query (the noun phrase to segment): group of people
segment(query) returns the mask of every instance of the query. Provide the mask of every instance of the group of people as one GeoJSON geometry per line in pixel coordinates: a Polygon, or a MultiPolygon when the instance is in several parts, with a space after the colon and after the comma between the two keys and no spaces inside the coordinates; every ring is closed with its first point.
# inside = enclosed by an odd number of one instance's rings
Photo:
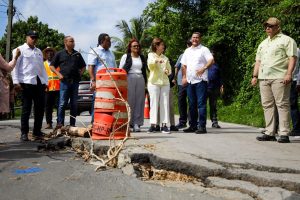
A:
{"type": "MultiPolygon", "coordinates": [[[[217,117],[217,98],[223,91],[223,86],[220,76],[220,69],[215,62],[213,54],[209,49],[201,44],[201,33],[195,31],[187,43],[187,47],[182,55],[176,61],[174,75],[169,76],[173,73],[169,58],[164,55],[166,48],[165,42],[160,38],[154,38],[147,59],[142,55],[140,43],[135,38],[129,41],[127,51],[121,58],[119,68],[123,68],[127,72],[128,88],[128,100],[131,110],[131,116],[130,125],[133,131],[138,132],[144,123],[144,103],[146,90],[150,96],[150,124],[149,133],[160,131],[166,133],[184,128],[183,132],[193,132],[197,134],[207,134],[206,126],[207,112],[207,99],[209,99],[211,121],[214,128],[220,128],[217,117]],[[173,96],[170,86],[177,83],[178,89],[179,122],[175,127],[173,96]]],[[[80,53],[74,49],[75,45],[74,38],[68,35],[64,39],[65,48],[57,53],[53,48],[48,47],[42,51],[35,46],[38,38],[38,32],[29,30],[26,37],[26,43],[13,50],[13,60],[7,64],[0,55],[1,68],[8,72],[12,70],[12,78],[16,92],[22,91],[21,140],[28,141],[29,119],[33,100],[34,104],[34,118],[33,137],[39,138],[45,135],[41,131],[45,105],[46,101],[46,114],[47,128],[52,128],[52,113],[53,107],[56,103],[55,99],[59,98],[57,117],[57,128],[64,126],[65,110],[70,99],[70,125],[75,126],[76,122],[77,108],[78,86],[82,75],[86,68],[86,64],[80,53]]],[[[256,138],[260,141],[276,141],[275,134],[279,134],[278,142],[289,143],[290,99],[291,95],[293,125],[295,121],[294,131],[300,131],[299,113],[297,103],[296,81],[294,81],[291,89],[292,78],[297,58],[297,47],[295,41],[280,31],[280,21],[276,18],[269,18],[264,24],[265,30],[269,37],[259,45],[256,56],[256,61],[251,82],[255,86],[259,79],[261,98],[266,124],[266,130],[263,135],[256,138]],[[274,118],[278,114],[277,122],[274,118]],[[277,131],[275,124],[279,125],[277,131]]],[[[114,54],[110,49],[112,43],[108,34],[103,33],[98,36],[98,45],[89,52],[87,62],[91,85],[90,89],[95,92],[96,86],[96,72],[104,67],[117,68],[114,54]]],[[[1,101],[0,108],[1,113],[4,108],[8,108],[7,101],[1,101]]],[[[4,91],[1,84],[1,95],[8,95],[4,91]]],[[[298,80],[300,87],[300,74],[298,80]]],[[[0,76],[1,80],[3,76],[1,72],[0,76]]]]}
{"type": "Polygon", "coordinates": [[[16,92],[21,92],[22,105],[21,122],[21,141],[28,141],[29,125],[29,119],[32,107],[32,101],[34,105],[34,124],[32,134],[33,139],[42,139],[45,134],[41,131],[46,102],[46,114],[47,128],[52,128],[52,115],[53,107],[57,101],[56,99],[59,98],[57,117],[57,123],[56,127],[59,128],[64,125],[65,111],[69,98],[71,107],[70,112],[70,125],[75,127],[77,110],[78,85],[86,66],[85,62],[81,54],[74,49],[75,45],[74,38],[70,36],[66,36],[64,39],[65,48],[57,53],[53,48],[48,47],[42,51],[36,47],[36,45],[38,38],[38,32],[30,30],[26,35],[26,42],[22,45],[13,50],[13,61],[11,65],[15,68],[12,71],[12,78],[16,92]]]}

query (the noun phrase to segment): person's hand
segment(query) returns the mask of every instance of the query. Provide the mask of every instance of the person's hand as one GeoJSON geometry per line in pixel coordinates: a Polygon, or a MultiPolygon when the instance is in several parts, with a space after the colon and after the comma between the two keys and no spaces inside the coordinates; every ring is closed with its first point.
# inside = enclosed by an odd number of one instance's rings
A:
{"type": "Polygon", "coordinates": [[[169,71],[166,67],[164,70],[164,71],[167,76],[169,75],[169,71]]]}
{"type": "Polygon", "coordinates": [[[283,84],[287,85],[288,84],[292,81],[292,75],[288,74],[286,75],[285,76],[283,82],[283,84]]]}
{"type": "Polygon", "coordinates": [[[198,70],[196,70],[196,76],[200,77],[200,75],[201,77],[204,72],[205,72],[206,68],[203,67],[198,70]]]}
{"type": "Polygon", "coordinates": [[[16,84],[15,83],[14,88],[16,92],[17,93],[23,90],[21,85],[20,84],[16,84]]]}
{"type": "Polygon", "coordinates": [[[300,85],[297,84],[296,87],[298,94],[300,91],[300,85]]]}
{"type": "Polygon", "coordinates": [[[224,89],[223,84],[220,88],[220,94],[223,95],[224,93],[224,89]]]}
{"type": "Polygon", "coordinates": [[[186,84],[188,83],[186,77],[183,77],[182,80],[182,86],[188,85],[186,84]]]}
{"type": "Polygon", "coordinates": [[[58,73],[57,75],[61,81],[62,80],[63,80],[64,77],[63,76],[61,73],[58,73]]]}
{"type": "Polygon", "coordinates": [[[177,83],[176,79],[174,79],[173,78],[172,83],[176,85],[177,83]]]}
{"type": "Polygon", "coordinates": [[[96,82],[94,81],[92,81],[90,85],[90,89],[91,91],[95,91],[96,89],[96,82]]]}
{"type": "Polygon", "coordinates": [[[15,60],[17,60],[21,54],[21,52],[17,47],[16,51],[15,60]]]}
{"type": "Polygon", "coordinates": [[[254,86],[256,86],[257,82],[257,78],[255,77],[253,77],[251,81],[251,85],[254,86]]]}

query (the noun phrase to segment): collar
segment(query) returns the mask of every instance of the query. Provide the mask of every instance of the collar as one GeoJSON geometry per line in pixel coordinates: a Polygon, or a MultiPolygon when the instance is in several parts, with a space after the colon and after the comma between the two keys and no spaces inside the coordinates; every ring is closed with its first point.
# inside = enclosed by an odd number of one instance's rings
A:
{"type": "Polygon", "coordinates": [[[192,46],[188,48],[192,49],[199,49],[203,46],[200,44],[198,46],[194,47],[192,46]]]}
{"type": "Polygon", "coordinates": [[[276,39],[278,37],[284,36],[283,35],[281,31],[279,32],[275,35],[273,35],[275,36],[271,39],[269,35],[268,37],[268,40],[272,40],[276,39]]]}
{"type": "Polygon", "coordinates": [[[26,43],[24,43],[24,47],[25,45],[26,49],[30,49],[35,50],[36,49],[35,45],[33,49],[26,43]]]}

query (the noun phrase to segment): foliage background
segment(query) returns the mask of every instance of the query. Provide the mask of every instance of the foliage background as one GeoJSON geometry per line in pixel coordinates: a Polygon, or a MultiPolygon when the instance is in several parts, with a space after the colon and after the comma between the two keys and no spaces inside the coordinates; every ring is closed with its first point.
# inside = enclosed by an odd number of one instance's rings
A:
{"type": "Polygon", "coordinates": [[[256,0],[201,0],[197,1],[185,0],[159,0],[149,5],[144,12],[144,17],[155,24],[149,30],[152,36],[157,36],[166,40],[168,47],[165,55],[172,59],[177,59],[180,54],[184,51],[186,40],[191,37],[193,32],[198,31],[203,34],[202,44],[210,48],[215,54],[215,58],[221,67],[225,92],[219,104],[219,119],[223,121],[227,121],[257,126],[264,127],[263,113],[260,103],[259,89],[250,85],[256,50],[259,44],[266,36],[262,24],[270,17],[276,17],[281,20],[282,28],[283,33],[292,37],[299,45],[300,39],[299,27],[300,21],[300,2],[296,0],[264,0],[260,1],[256,0]]]}

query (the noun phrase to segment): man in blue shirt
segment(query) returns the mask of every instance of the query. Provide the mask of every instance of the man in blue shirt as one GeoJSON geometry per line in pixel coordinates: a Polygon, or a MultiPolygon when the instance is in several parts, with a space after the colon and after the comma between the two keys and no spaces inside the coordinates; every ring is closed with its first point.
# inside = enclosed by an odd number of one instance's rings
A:
{"type": "MultiPolygon", "coordinates": [[[[117,68],[116,62],[115,61],[115,57],[112,51],[108,50],[111,46],[111,40],[108,34],[104,33],[101,33],[98,38],[98,46],[89,52],[88,58],[88,62],[89,72],[91,83],[91,90],[94,91],[96,90],[96,74],[100,69],[105,68],[104,64],[98,59],[97,54],[104,62],[108,68],[117,68]],[[95,55],[96,51],[97,55],[95,55]]],[[[91,122],[93,123],[94,119],[94,105],[92,105],[92,110],[91,112],[92,118],[91,122]]],[[[94,92],[93,99],[93,103],[95,99],[95,94],[94,92]]]]}
{"type": "Polygon", "coordinates": [[[207,90],[209,104],[210,110],[210,118],[212,122],[212,127],[215,128],[221,128],[218,123],[217,114],[217,100],[220,95],[220,93],[223,93],[223,87],[221,79],[221,74],[220,69],[217,63],[214,63],[208,70],[208,92],[207,90]]]}

